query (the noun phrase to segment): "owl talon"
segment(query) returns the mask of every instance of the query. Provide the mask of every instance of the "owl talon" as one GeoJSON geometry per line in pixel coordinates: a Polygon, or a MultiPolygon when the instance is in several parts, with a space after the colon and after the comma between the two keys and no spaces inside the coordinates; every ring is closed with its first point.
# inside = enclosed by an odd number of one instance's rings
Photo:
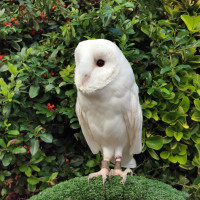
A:
{"type": "Polygon", "coordinates": [[[109,176],[109,170],[107,168],[103,168],[99,171],[94,173],[89,174],[88,178],[88,182],[89,184],[89,180],[95,177],[102,176],[103,184],[104,187],[108,174],[109,176]]]}
{"type": "Polygon", "coordinates": [[[126,181],[127,177],[127,175],[129,172],[132,176],[133,174],[132,170],[128,168],[129,169],[127,169],[124,171],[123,171],[120,169],[112,169],[109,174],[109,177],[113,176],[118,175],[122,177],[121,183],[124,185],[126,181]]]}

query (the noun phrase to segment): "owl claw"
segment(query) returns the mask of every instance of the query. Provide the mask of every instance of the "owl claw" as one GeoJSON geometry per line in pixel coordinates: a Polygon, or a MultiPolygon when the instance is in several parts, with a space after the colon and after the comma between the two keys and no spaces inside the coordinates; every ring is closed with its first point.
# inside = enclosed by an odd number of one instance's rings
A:
{"type": "Polygon", "coordinates": [[[102,176],[103,184],[104,187],[108,174],[109,176],[109,170],[107,168],[103,168],[99,171],[94,173],[89,174],[88,179],[88,184],[90,180],[91,179],[95,177],[102,176]]]}
{"type": "Polygon", "coordinates": [[[122,177],[121,183],[124,185],[126,181],[127,177],[127,175],[129,172],[132,176],[133,174],[132,170],[128,168],[129,169],[127,169],[124,171],[123,171],[120,169],[112,169],[109,174],[109,177],[113,176],[118,175],[122,177]]]}

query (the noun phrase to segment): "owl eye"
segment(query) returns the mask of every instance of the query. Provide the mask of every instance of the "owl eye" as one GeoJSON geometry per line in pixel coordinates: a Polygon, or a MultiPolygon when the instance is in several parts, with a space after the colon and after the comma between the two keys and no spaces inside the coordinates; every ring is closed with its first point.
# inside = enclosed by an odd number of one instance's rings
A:
{"type": "Polygon", "coordinates": [[[104,61],[100,59],[99,59],[96,64],[97,64],[98,67],[103,67],[105,63],[105,61],[104,61]]]}

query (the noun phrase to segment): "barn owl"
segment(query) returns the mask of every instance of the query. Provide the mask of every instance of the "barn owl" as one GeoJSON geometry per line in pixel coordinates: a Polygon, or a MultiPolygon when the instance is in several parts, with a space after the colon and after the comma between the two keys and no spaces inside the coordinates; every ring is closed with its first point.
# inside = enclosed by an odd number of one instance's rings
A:
{"type": "Polygon", "coordinates": [[[118,175],[122,176],[122,182],[124,185],[128,173],[132,173],[131,168],[136,168],[136,162],[132,155],[139,154],[142,149],[141,137],[142,133],[142,125],[143,117],[138,95],[139,91],[134,76],[133,71],[129,63],[117,45],[108,40],[102,39],[94,39],[80,42],[75,50],[75,83],[77,90],[76,112],[82,131],[87,143],[94,154],[96,154],[100,151],[103,157],[101,171],[93,173],[88,176],[88,181],[94,177],[102,176],[103,184],[105,183],[107,176],[118,175]],[[114,169],[110,170],[109,167],[109,162],[115,163],[114,169]],[[122,171],[122,167],[128,168],[124,171],[122,171]]]}

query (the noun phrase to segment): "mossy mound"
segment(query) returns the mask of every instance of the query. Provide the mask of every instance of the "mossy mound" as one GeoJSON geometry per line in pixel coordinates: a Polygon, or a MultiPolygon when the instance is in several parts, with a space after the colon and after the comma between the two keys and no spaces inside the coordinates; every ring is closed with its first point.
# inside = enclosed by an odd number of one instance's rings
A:
{"type": "Polygon", "coordinates": [[[124,186],[121,183],[121,177],[116,176],[111,178],[111,179],[106,181],[105,188],[105,192],[102,185],[102,181],[101,177],[95,178],[91,180],[89,185],[87,181],[87,177],[78,177],[61,183],[51,188],[46,189],[38,194],[30,198],[30,200],[105,200],[103,199],[110,200],[170,200],[184,200],[189,199],[189,195],[186,193],[178,190],[162,182],[145,178],[144,177],[130,176],[127,177],[127,180],[124,186]]]}

